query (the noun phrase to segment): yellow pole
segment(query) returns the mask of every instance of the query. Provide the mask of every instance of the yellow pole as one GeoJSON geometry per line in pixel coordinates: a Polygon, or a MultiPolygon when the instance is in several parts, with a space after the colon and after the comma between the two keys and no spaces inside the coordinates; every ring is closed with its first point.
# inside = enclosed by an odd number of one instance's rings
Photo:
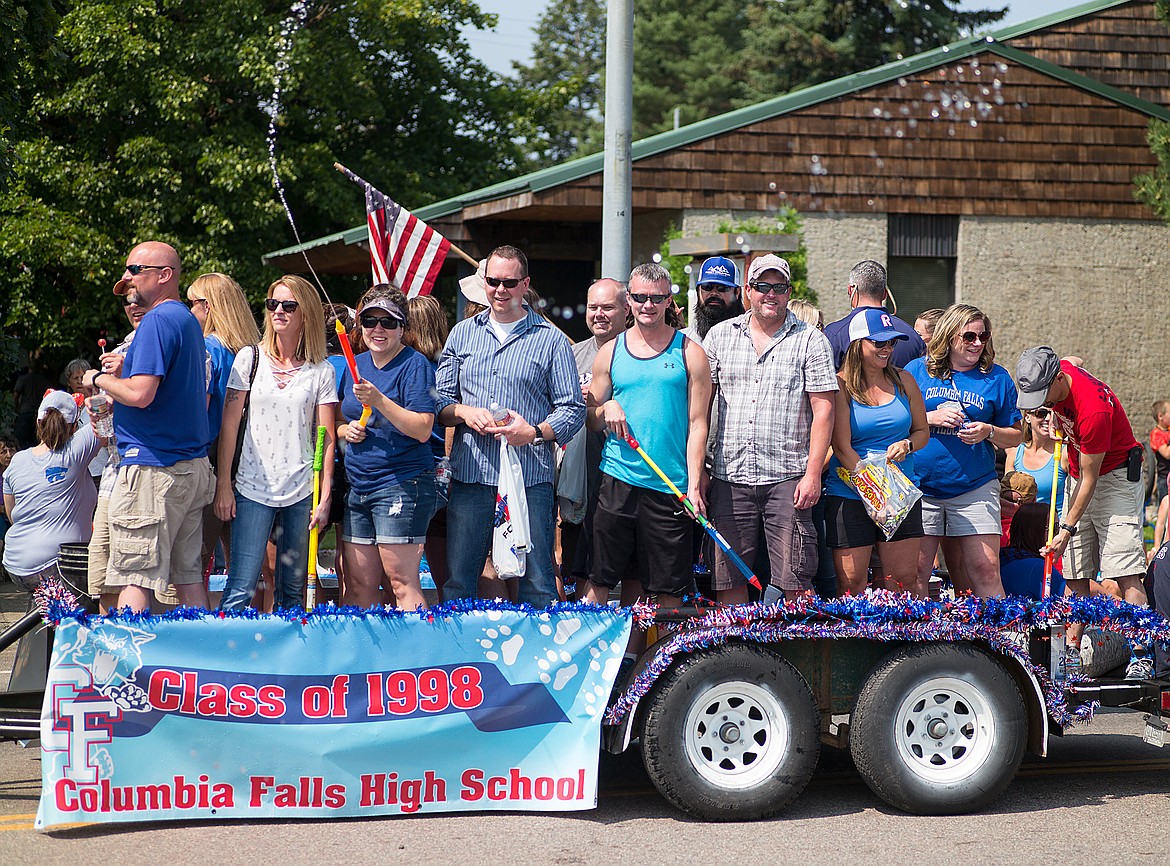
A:
{"type": "MultiPolygon", "coordinates": [[[[306,609],[311,612],[316,604],[316,596],[318,588],[318,557],[319,527],[315,526],[310,530],[308,555],[307,592],[306,609]]],[[[318,426],[315,448],[313,466],[314,471],[312,508],[314,514],[319,506],[321,497],[321,475],[323,467],[324,451],[324,443],[326,432],[325,426],[318,426]]]]}
{"type": "MultiPolygon", "coordinates": [[[[1062,436],[1059,430],[1054,430],[1055,445],[1053,463],[1053,475],[1048,522],[1047,537],[1047,546],[1051,545],[1055,534],[1056,522],[1059,473],[1062,453],[1062,436]]],[[[1054,557],[1051,552],[1045,554],[1044,571],[1044,579],[1042,591],[1043,597],[1049,597],[1051,589],[1051,580],[1054,564],[1054,557]]],[[[1054,417],[1051,422],[1055,424],[1054,417]]]]}

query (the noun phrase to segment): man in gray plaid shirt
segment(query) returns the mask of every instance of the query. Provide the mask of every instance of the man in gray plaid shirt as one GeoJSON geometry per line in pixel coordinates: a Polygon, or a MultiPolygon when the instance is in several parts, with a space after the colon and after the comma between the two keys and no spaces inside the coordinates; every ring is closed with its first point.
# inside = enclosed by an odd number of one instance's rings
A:
{"type": "MultiPolygon", "coordinates": [[[[817,538],[810,511],[821,495],[821,477],[834,423],[834,393],[838,388],[831,347],[819,330],[800,321],[786,309],[791,292],[789,264],[771,253],[750,262],[746,297],[752,307],[747,313],[712,327],[704,341],[712,371],[717,422],[707,502],[710,519],[748,563],[755,559],[761,523],[766,539],[773,584],[791,598],[810,591],[817,568],[817,538]]],[[[716,558],[714,589],[718,602],[746,603],[747,581],[721,553],[716,558]]]]}

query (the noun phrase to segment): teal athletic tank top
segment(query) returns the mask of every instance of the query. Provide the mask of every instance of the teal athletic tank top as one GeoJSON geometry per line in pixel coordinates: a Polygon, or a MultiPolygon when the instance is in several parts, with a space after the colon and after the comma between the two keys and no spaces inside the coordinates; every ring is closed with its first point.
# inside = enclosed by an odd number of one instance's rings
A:
{"type": "MultiPolygon", "coordinates": [[[[685,493],[687,488],[686,442],[689,424],[688,407],[688,379],[684,354],[685,336],[677,331],[664,351],[650,358],[636,358],[628,352],[625,333],[617,336],[611,366],[613,397],[623,408],[631,435],[679,489],[685,493]]],[[[603,472],[630,485],[670,493],[669,488],[628,444],[609,434],[603,445],[601,467],[603,472]]]]}

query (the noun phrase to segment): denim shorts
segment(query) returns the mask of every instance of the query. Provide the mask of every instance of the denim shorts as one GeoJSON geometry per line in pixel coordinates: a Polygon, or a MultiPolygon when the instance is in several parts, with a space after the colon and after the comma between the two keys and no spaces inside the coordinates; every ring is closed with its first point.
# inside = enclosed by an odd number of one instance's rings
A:
{"type": "Polygon", "coordinates": [[[374,491],[362,493],[351,487],[348,494],[343,529],[343,540],[356,544],[417,544],[425,542],[428,526],[436,508],[435,478],[433,472],[425,472],[399,483],[386,484],[374,491]]]}

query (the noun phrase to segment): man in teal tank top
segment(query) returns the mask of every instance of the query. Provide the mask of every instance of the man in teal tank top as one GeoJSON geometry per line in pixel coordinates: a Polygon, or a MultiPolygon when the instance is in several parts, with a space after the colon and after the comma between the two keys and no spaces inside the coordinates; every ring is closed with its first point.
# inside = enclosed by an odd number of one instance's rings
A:
{"type": "Polygon", "coordinates": [[[707,436],[711,386],[710,368],[704,350],[666,321],[671,298],[670,276],[660,265],[646,262],[631,272],[628,293],[634,326],[601,348],[595,361],[588,401],[588,428],[608,433],[602,451],[600,490],[594,524],[594,561],[586,599],[603,605],[634,557],[646,592],[665,607],[676,605],[692,586],[691,549],[692,523],[681,503],[626,439],[632,437],[680,490],[684,490],[698,509],[706,511],[699,488],[707,436]]]}

